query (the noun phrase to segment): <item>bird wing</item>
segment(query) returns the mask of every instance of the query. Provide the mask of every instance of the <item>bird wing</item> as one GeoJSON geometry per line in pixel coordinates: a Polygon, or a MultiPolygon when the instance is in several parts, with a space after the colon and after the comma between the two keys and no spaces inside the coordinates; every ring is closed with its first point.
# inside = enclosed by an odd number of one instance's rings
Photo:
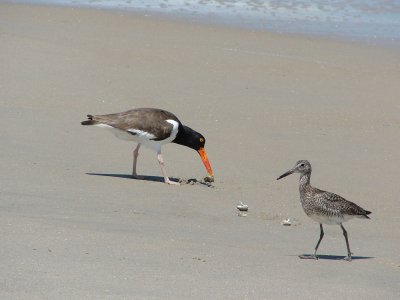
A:
{"type": "Polygon", "coordinates": [[[368,212],[353,202],[349,201],[338,195],[333,193],[317,189],[316,192],[315,200],[320,203],[321,209],[326,211],[330,211],[332,214],[337,213],[351,215],[362,215],[366,216],[368,212]]]}
{"type": "Polygon", "coordinates": [[[151,108],[138,108],[119,113],[93,116],[93,120],[97,121],[97,122],[111,126],[118,129],[126,131],[131,134],[136,135],[140,133],[141,135],[151,137],[150,139],[158,141],[170,137],[173,125],[165,120],[172,120],[180,123],[177,117],[173,114],[164,110],[151,108]]]}

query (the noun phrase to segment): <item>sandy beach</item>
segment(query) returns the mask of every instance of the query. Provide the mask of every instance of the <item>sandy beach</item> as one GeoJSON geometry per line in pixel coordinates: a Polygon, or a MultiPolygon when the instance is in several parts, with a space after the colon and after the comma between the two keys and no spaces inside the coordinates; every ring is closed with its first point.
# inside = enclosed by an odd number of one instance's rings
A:
{"type": "MultiPolygon", "coordinates": [[[[0,5],[0,94],[1,146],[0,233],[1,248],[0,299],[398,299],[400,292],[400,234],[397,228],[400,220],[399,197],[400,51],[346,42],[300,36],[283,35],[140,16],[125,12],[7,4],[0,5]],[[217,180],[212,188],[201,185],[168,186],[156,180],[137,180],[130,178],[133,144],[119,140],[106,131],[79,125],[86,115],[119,112],[136,107],[159,107],[175,113],[183,123],[201,132],[207,138],[206,149],[217,180]],[[314,168],[311,183],[315,186],[336,193],[372,212],[371,220],[356,219],[345,223],[354,257],[351,263],[340,260],[347,253],[340,226],[325,226],[325,236],[319,250],[319,261],[299,260],[298,254],[312,253],[319,236],[319,226],[304,214],[299,199],[297,174],[276,182],[277,177],[292,167],[299,159],[308,159],[314,168]],[[247,216],[241,218],[235,208],[239,200],[250,206],[247,216]],[[281,226],[281,220],[295,218],[296,226],[281,226]]],[[[169,176],[176,178],[203,178],[206,172],[196,152],[188,148],[172,144],[162,148],[169,176]]],[[[142,149],[137,172],[159,179],[161,175],[154,151],[142,149]]]]}

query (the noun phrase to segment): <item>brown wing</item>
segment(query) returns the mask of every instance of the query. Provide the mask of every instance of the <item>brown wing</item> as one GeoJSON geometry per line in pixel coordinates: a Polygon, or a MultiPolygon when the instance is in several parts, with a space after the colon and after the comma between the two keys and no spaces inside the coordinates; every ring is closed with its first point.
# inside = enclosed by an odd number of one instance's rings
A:
{"type": "Polygon", "coordinates": [[[93,120],[99,123],[105,124],[128,132],[131,134],[135,134],[127,130],[139,130],[150,133],[155,136],[154,140],[164,140],[170,136],[173,126],[165,120],[173,120],[180,123],[179,119],[173,114],[164,110],[152,108],[138,108],[119,113],[93,116],[93,120]]]}
{"type": "Polygon", "coordinates": [[[321,208],[325,211],[329,211],[333,214],[338,214],[336,213],[351,215],[362,215],[366,217],[369,212],[365,210],[353,202],[349,201],[338,195],[333,193],[321,190],[317,190],[316,196],[315,197],[315,201],[319,202],[321,208]]]}

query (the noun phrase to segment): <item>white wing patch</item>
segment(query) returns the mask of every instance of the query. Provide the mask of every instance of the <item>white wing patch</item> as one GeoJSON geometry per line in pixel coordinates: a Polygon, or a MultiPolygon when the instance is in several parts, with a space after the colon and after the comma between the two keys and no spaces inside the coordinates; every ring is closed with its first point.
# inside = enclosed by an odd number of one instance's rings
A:
{"type": "Polygon", "coordinates": [[[134,134],[135,135],[139,138],[142,138],[150,140],[157,138],[152,134],[145,131],[140,130],[136,129],[128,129],[127,131],[134,134]]]}
{"type": "Polygon", "coordinates": [[[112,126],[105,124],[97,124],[93,125],[101,128],[109,128],[107,129],[114,128],[112,126]]]}

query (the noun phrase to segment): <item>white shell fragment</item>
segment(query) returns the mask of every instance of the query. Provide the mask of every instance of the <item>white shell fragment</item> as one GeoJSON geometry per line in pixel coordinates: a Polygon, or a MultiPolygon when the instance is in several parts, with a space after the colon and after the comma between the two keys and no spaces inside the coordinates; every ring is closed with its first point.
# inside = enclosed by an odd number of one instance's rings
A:
{"type": "Polygon", "coordinates": [[[245,204],[241,201],[239,201],[237,207],[238,210],[241,211],[248,211],[248,205],[245,204]]]}
{"type": "Polygon", "coordinates": [[[280,223],[284,226],[288,226],[295,225],[295,219],[291,218],[288,218],[284,220],[280,223]]]}

